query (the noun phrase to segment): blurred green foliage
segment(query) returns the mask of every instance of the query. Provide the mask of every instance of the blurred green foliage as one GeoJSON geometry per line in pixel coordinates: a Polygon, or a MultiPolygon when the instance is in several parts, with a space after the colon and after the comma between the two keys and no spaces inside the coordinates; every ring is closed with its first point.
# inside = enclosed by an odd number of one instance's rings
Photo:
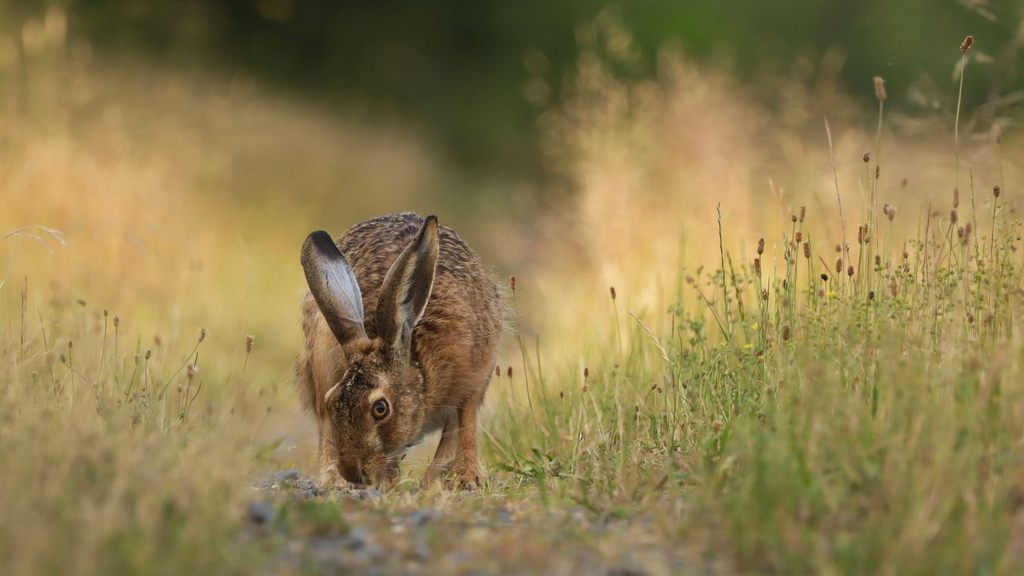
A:
{"type": "MultiPolygon", "coordinates": [[[[106,55],[139,54],[165,64],[243,71],[288,90],[314,97],[325,104],[418,124],[437,141],[439,151],[460,170],[529,179],[540,175],[534,108],[522,94],[528,76],[523,55],[542,52],[539,69],[556,92],[564,74],[571,71],[577,54],[575,29],[609,6],[605,0],[540,1],[451,0],[339,1],[315,0],[65,0],[72,34],[88,39],[95,50],[106,55]]],[[[858,2],[819,0],[623,0],[614,6],[651,70],[658,47],[670,41],[700,60],[726,62],[741,79],[757,81],[790,73],[798,57],[817,58],[832,48],[847,56],[841,77],[849,90],[867,100],[872,97],[872,76],[885,76],[892,105],[911,107],[907,88],[923,79],[935,90],[953,93],[952,71],[959,57],[958,45],[968,33],[978,37],[974,50],[992,59],[985,72],[969,74],[964,95],[969,108],[1022,85],[1014,67],[1024,3],[1017,0],[869,0],[858,2]]],[[[51,2],[34,0],[7,4],[8,26],[47,9],[51,2]]]]}

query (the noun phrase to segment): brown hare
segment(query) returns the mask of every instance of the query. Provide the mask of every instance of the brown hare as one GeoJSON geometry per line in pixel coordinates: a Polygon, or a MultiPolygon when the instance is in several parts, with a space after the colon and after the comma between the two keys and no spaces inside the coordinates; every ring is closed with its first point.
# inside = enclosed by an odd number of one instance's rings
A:
{"type": "Polygon", "coordinates": [[[297,360],[297,387],[303,404],[316,418],[320,429],[316,479],[320,486],[345,480],[365,484],[388,483],[396,478],[406,450],[432,431],[442,429],[442,438],[422,483],[450,477],[463,486],[479,486],[485,477],[478,460],[477,415],[495,365],[503,320],[503,307],[499,291],[479,257],[449,228],[438,225],[436,217],[404,213],[381,216],[355,225],[335,243],[324,230],[310,233],[301,250],[301,261],[310,291],[302,301],[302,323],[306,343],[297,360]]]}

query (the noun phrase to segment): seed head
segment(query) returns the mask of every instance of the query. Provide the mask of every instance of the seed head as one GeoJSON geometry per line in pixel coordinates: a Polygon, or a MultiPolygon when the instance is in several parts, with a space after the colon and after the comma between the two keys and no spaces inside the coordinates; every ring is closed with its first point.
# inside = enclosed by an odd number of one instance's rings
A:
{"type": "Polygon", "coordinates": [[[1000,185],[996,185],[994,186],[993,187],[993,193],[995,198],[999,198],[999,197],[1001,193],[1001,189],[1000,185]]]}
{"type": "Polygon", "coordinates": [[[794,224],[795,223],[798,221],[798,218],[796,214],[792,214],[791,216],[791,220],[794,224]]]}
{"type": "Polygon", "coordinates": [[[827,283],[828,279],[829,279],[827,274],[825,273],[821,273],[820,277],[822,281],[826,281],[827,283]]]}
{"type": "Polygon", "coordinates": [[[107,309],[105,309],[104,308],[103,313],[104,318],[106,318],[107,317],[109,313],[107,309]]]}
{"type": "Polygon", "coordinates": [[[884,79],[880,77],[876,76],[874,79],[874,84],[876,96],[879,102],[884,102],[886,99],[886,93],[884,85],[884,79]]]}
{"type": "Polygon", "coordinates": [[[510,365],[507,370],[507,377],[511,379],[513,375],[513,369],[511,365],[510,365]]]}
{"type": "Polygon", "coordinates": [[[119,316],[117,316],[115,315],[113,319],[113,325],[116,327],[118,327],[120,322],[119,316]]]}
{"type": "Polygon", "coordinates": [[[835,252],[837,253],[841,253],[842,251],[842,247],[840,244],[836,244],[835,248],[835,252]]]}
{"type": "Polygon", "coordinates": [[[68,343],[68,347],[69,349],[73,348],[73,341],[69,341],[68,343]]]}
{"type": "Polygon", "coordinates": [[[152,353],[152,351],[151,349],[147,349],[144,354],[144,359],[147,360],[151,357],[152,353]]]}
{"type": "Polygon", "coordinates": [[[763,301],[767,301],[769,297],[769,294],[767,290],[762,290],[762,292],[761,296],[763,301]]]}
{"type": "Polygon", "coordinates": [[[858,229],[858,244],[863,244],[864,242],[865,226],[859,226],[858,229]]]}
{"type": "Polygon", "coordinates": [[[953,207],[954,209],[958,208],[959,204],[959,196],[960,194],[958,188],[954,188],[953,195],[953,207]]]}
{"type": "Polygon", "coordinates": [[[138,365],[140,361],[140,357],[138,353],[137,352],[134,356],[134,362],[137,366],[138,365]]]}
{"type": "Polygon", "coordinates": [[[199,371],[198,367],[193,365],[189,365],[186,369],[187,378],[191,380],[199,371]]]}
{"type": "Polygon", "coordinates": [[[804,221],[806,208],[805,206],[801,206],[800,208],[799,221],[800,222],[802,223],[804,221]]]}
{"type": "Polygon", "coordinates": [[[969,324],[973,324],[975,320],[973,313],[969,313],[967,317],[968,322],[969,324]]]}
{"type": "Polygon", "coordinates": [[[898,295],[898,284],[894,275],[890,280],[890,291],[892,296],[895,297],[898,295]]]}
{"type": "Polygon", "coordinates": [[[880,267],[881,266],[881,262],[880,255],[875,255],[874,262],[875,260],[875,265],[876,267],[880,267]]]}
{"type": "Polygon", "coordinates": [[[875,292],[872,290],[870,290],[868,294],[868,298],[869,300],[873,300],[875,297],[875,292]]]}
{"type": "Polygon", "coordinates": [[[962,239],[964,236],[965,232],[965,228],[962,226],[957,229],[957,234],[958,238],[962,239]]]}
{"type": "Polygon", "coordinates": [[[825,294],[825,290],[823,288],[819,288],[817,291],[817,297],[820,299],[824,298],[825,294]]]}
{"type": "Polygon", "coordinates": [[[499,378],[500,378],[501,374],[501,370],[499,365],[496,365],[495,370],[495,376],[499,378]]]}
{"type": "Polygon", "coordinates": [[[848,276],[851,277],[854,275],[854,269],[853,265],[849,265],[847,271],[848,276]]]}
{"type": "Polygon", "coordinates": [[[206,328],[201,328],[198,339],[198,342],[202,342],[205,338],[208,332],[206,328]]]}
{"type": "Polygon", "coordinates": [[[254,342],[254,336],[252,335],[247,335],[245,338],[245,344],[246,352],[249,353],[251,352],[254,342]]]}
{"type": "Polygon", "coordinates": [[[842,257],[838,257],[836,260],[835,269],[836,273],[839,274],[842,272],[843,268],[843,261],[842,257]]]}
{"type": "Polygon", "coordinates": [[[950,211],[950,222],[955,225],[958,221],[958,217],[957,212],[955,209],[950,211]]]}
{"type": "Polygon", "coordinates": [[[802,240],[802,233],[801,231],[797,231],[796,233],[795,231],[795,242],[799,244],[802,240]]]}
{"type": "Polygon", "coordinates": [[[560,399],[564,399],[564,391],[559,391],[560,399]]]}
{"type": "Polygon", "coordinates": [[[584,369],[583,375],[584,373],[584,379],[586,380],[589,376],[589,370],[586,366],[584,369]]]}
{"type": "Polygon", "coordinates": [[[875,174],[875,179],[877,180],[880,176],[880,167],[876,165],[875,174]]]}
{"type": "Polygon", "coordinates": [[[784,325],[782,328],[782,339],[783,341],[787,341],[791,338],[791,333],[789,325],[784,325]]]}
{"type": "Polygon", "coordinates": [[[762,255],[764,251],[765,242],[764,238],[760,238],[758,244],[758,246],[757,251],[758,255],[762,255]]]}
{"type": "Polygon", "coordinates": [[[757,276],[760,278],[762,274],[761,273],[761,263],[760,258],[755,258],[753,262],[754,269],[757,276]]]}
{"type": "Polygon", "coordinates": [[[66,358],[64,354],[62,352],[59,356],[60,361],[62,364],[66,364],[66,358]]]}
{"type": "Polygon", "coordinates": [[[810,243],[805,241],[803,244],[803,250],[805,257],[805,258],[809,260],[811,256],[811,253],[809,244],[810,243]]]}
{"type": "Polygon", "coordinates": [[[612,300],[615,300],[616,298],[616,292],[614,286],[610,287],[610,295],[612,300]]]}
{"type": "Polygon", "coordinates": [[[889,221],[891,222],[894,220],[896,213],[896,208],[890,206],[888,211],[885,216],[887,216],[889,221]]]}
{"type": "Polygon", "coordinates": [[[904,259],[910,258],[909,257],[909,253],[906,251],[904,251],[902,255],[904,259]]]}
{"type": "Polygon", "coordinates": [[[511,276],[510,279],[510,287],[512,292],[514,292],[516,288],[516,280],[515,276],[511,276]]]}
{"type": "Polygon", "coordinates": [[[961,50],[964,55],[968,49],[973,45],[974,39],[972,35],[968,35],[965,39],[961,45],[961,50]]]}

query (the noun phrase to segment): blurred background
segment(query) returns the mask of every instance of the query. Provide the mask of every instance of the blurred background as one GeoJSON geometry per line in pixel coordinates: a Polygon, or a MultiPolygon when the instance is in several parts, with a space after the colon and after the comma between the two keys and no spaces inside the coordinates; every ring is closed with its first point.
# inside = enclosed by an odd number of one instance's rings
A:
{"type": "MultiPolygon", "coordinates": [[[[818,0],[570,1],[333,2],[305,0],[171,0],[7,1],[0,6],[0,233],[7,234],[0,245],[0,307],[12,313],[73,322],[81,307],[98,320],[101,308],[120,315],[123,333],[137,335],[137,348],[166,347],[204,327],[241,363],[239,344],[246,333],[256,335],[255,369],[285,390],[301,339],[297,306],[305,287],[296,254],[308,231],[322,227],[337,236],[359,220],[396,210],[436,213],[481,253],[502,283],[517,275],[520,324],[526,339],[545,334],[545,353],[572,363],[586,362],[587,343],[610,318],[609,286],[617,286],[621,308],[638,312],[657,330],[670,304],[696,305],[697,294],[680,292],[681,279],[720,259],[717,205],[721,207],[724,246],[742,267],[760,236],[779,238],[801,206],[807,207],[806,232],[818,250],[842,241],[830,150],[823,119],[831,123],[836,171],[849,230],[865,218],[870,177],[862,155],[870,151],[879,166],[877,201],[898,207],[888,252],[901,252],[900,229],[915,234],[923,212],[948,209],[956,186],[980,208],[998,183],[1012,205],[1020,196],[1020,138],[1015,124],[1024,94],[1018,59],[1024,40],[1024,2],[1005,0],[827,2],[818,0]],[[882,76],[887,93],[881,130],[874,76],[882,76]],[[958,137],[954,133],[961,68],[965,71],[958,137]],[[969,33],[977,42],[962,59],[960,44],[969,33]]],[[[785,265],[783,246],[768,244],[774,261],[768,272],[785,265]]]]}

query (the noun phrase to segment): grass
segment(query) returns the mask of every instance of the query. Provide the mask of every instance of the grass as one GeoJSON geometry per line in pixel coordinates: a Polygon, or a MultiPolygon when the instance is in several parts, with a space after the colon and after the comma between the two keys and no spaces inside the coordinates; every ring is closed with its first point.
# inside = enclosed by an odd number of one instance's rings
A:
{"type": "MultiPolygon", "coordinates": [[[[993,143],[960,136],[953,103],[923,138],[861,122],[839,93],[789,84],[783,112],[761,109],[724,75],[698,69],[666,51],[657,78],[622,83],[588,47],[566,101],[541,114],[551,164],[575,190],[571,200],[514,223],[482,208],[457,230],[517,274],[511,297],[515,328],[491,386],[481,444],[491,484],[472,494],[416,488],[423,464],[416,455],[382,502],[275,499],[274,529],[255,533],[246,518],[251,473],[290,467],[311,470],[315,439],[289,390],[291,363],[302,342],[297,319],[302,280],[295,252],[310,228],[344,228],[322,214],[349,209],[346,219],[402,208],[443,211],[442,198],[414,199],[411,173],[422,175],[414,138],[368,142],[350,125],[321,130],[316,113],[276,97],[149,72],[143,84],[83,62],[62,63],[63,39],[56,36],[36,47],[25,73],[39,99],[20,109],[18,89],[1,89],[0,192],[0,271],[0,563],[8,574],[317,572],[308,543],[369,528],[378,545],[398,551],[392,570],[581,573],[623,564],[658,574],[695,568],[716,573],[1020,573],[1024,508],[1024,339],[1020,330],[1022,261],[1015,172],[993,143]],[[327,184],[347,180],[327,167],[346,150],[369,166],[335,199],[327,184]],[[395,519],[428,506],[443,514],[421,531],[395,519]],[[961,159],[971,171],[959,206],[952,192],[961,159]],[[818,110],[810,102],[825,102],[834,142],[834,163],[818,110]],[[395,149],[393,180],[374,180],[380,161],[395,149]],[[406,191],[394,196],[360,193],[375,186],[406,191]],[[863,166],[863,147],[874,146],[874,165],[863,166]],[[492,522],[507,516],[515,523],[497,530],[492,522]],[[836,249],[846,226],[850,247],[836,249]],[[308,561],[279,563],[294,552],[308,561]],[[61,86],[79,85],[75,101],[61,86]],[[270,166],[252,159],[284,157],[270,166]]],[[[1010,159],[1021,146],[1011,139],[1001,144],[1010,159]]]]}

